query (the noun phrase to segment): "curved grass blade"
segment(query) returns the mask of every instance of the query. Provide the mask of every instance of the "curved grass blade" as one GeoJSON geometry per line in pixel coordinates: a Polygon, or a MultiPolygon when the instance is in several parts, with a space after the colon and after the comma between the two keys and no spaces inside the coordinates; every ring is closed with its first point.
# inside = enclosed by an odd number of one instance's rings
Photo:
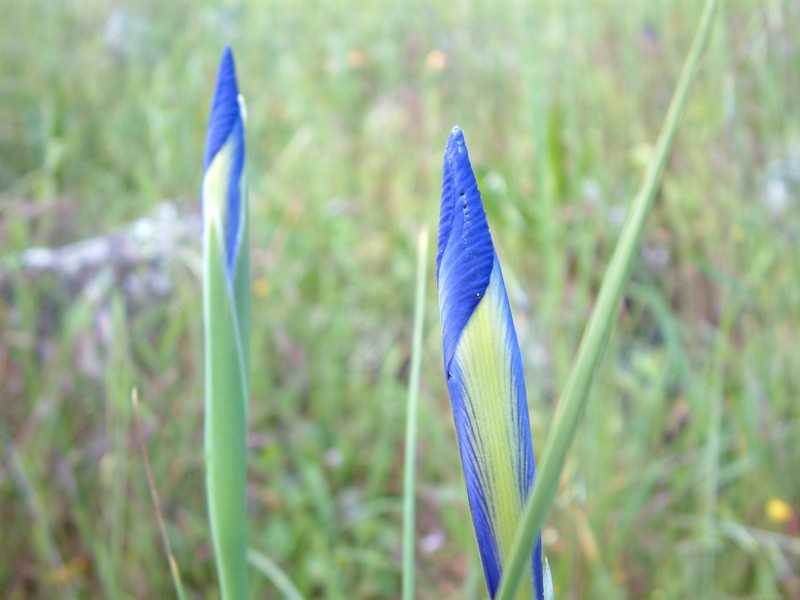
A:
{"type": "Polygon", "coordinates": [[[707,0],[696,34],[682,71],[651,161],[640,189],[634,200],[603,282],[594,308],[579,347],[578,353],[556,413],[540,466],[539,479],[528,501],[514,539],[513,547],[507,569],[496,600],[512,600],[527,565],[527,557],[533,546],[533,533],[539,531],[555,494],[566,454],[575,435],[578,423],[588,398],[589,387],[602,355],[621,296],[639,247],[644,226],[652,208],[658,185],[666,165],[675,135],[703,54],[709,40],[718,0],[707,0]]]}
{"type": "Polygon", "coordinates": [[[247,566],[246,459],[246,429],[249,382],[250,279],[248,248],[248,216],[245,176],[244,106],[239,94],[232,52],[227,46],[223,53],[209,119],[202,191],[204,231],[203,262],[203,295],[205,338],[205,453],[207,494],[210,524],[222,596],[225,600],[245,600],[248,596],[247,566]]]}
{"type": "Polygon", "coordinates": [[[303,600],[303,596],[293,583],[286,573],[282,570],[278,564],[273,561],[267,556],[259,552],[254,549],[250,548],[247,553],[248,562],[256,569],[269,579],[274,586],[282,595],[285,600],[303,600]]]}
{"type": "Polygon", "coordinates": [[[139,408],[138,390],[134,387],[131,393],[131,399],[133,407],[133,416],[137,442],[141,450],[144,464],[146,479],[155,511],[157,523],[165,553],[167,557],[173,584],[178,600],[185,600],[186,596],[183,587],[181,575],[173,553],[161,507],[161,503],[156,485],[151,463],[142,427],[139,408]]]}

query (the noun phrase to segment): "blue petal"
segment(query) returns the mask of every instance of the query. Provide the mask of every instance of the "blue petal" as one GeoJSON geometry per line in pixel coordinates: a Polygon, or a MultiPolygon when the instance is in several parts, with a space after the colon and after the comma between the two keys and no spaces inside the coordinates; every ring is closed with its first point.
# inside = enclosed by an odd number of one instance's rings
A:
{"type": "Polygon", "coordinates": [[[484,293],[488,284],[494,258],[494,251],[485,213],[462,133],[458,127],[454,127],[450,135],[445,153],[437,259],[437,276],[442,320],[445,369],[447,370],[454,353],[456,344],[461,332],[484,293]]]}
{"type": "Polygon", "coordinates": [[[242,175],[244,167],[245,151],[244,125],[233,56],[230,46],[226,46],[222,55],[209,118],[204,164],[204,175],[216,156],[226,144],[230,143],[233,151],[231,169],[227,177],[226,204],[224,212],[225,222],[224,234],[225,234],[226,269],[229,279],[232,279],[238,257],[238,250],[242,225],[242,175]]]}
{"type": "Polygon", "coordinates": [[[205,173],[211,161],[224,144],[240,117],[240,111],[238,99],[239,93],[232,50],[227,44],[221,58],[208,124],[204,168],[205,173]]]}

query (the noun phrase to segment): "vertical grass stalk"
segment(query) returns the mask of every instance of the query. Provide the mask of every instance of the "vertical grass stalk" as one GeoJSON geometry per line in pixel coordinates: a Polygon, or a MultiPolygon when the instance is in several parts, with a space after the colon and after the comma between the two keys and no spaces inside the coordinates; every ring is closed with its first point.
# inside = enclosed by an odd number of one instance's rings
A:
{"type": "Polygon", "coordinates": [[[646,221],[651,211],[657,189],[668,159],[679,123],[685,109],[689,93],[699,67],[700,60],[709,41],[718,0],[707,0],[701,18],[699,26],[683,68],[653,155],[638,193],[634,200],[598,295],[597,301],[580,344],[577,357],[569,375],[540,464],[538,478],[520,520],[507,566],[496,599],[509,600],[513,598],[538,536],[539,531],[555,494],[566,454],[576,433],[578,422],[588,399],[588,391],[610,333],[611,325],[638,249],[646,221]]]}
{"type": "Polygon", "coordinates": [[[419,232],[417,248],[417,261],[415,305],[414,309],[410,373],[408,389],[405,448],[403,505],[403,553],[402,596],[403,600],[414,600],[415,576],[415,477],[417,422],[421,358],[424,323],[425,290],[428,242],[428,230],[426,226],[419,232]]]}

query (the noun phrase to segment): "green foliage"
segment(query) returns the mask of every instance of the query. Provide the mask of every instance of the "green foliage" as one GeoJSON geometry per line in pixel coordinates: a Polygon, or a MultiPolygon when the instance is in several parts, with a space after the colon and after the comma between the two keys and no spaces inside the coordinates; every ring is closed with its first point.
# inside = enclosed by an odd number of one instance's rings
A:
{"type": "MultiPolygon", "coordinates": [[[[0,267],[30,245],[52,246],[110,232],[168,198],[196,214],[208,100],[223,43],[234,43],[242,91],[247,98],[253,292],[249,459],[250,545],[308,598],[387,598],[400,591],[403,435],[415,283],[415,238],[421,224],[436,225],[443,139],[454,123],[465,127],[500,254],[525,358],[537,456],[620,229],[621,216],[641,180],[700,13],[697,2],[503,2],[325,3],[95,2],[16,3],[0,23],[0,216],[0,267]]],[[[543,534],[558,598],[794,597],[800,568],[792,521],[772,521],[765,507],[774,498],[800,511],[800,376],[795,345],[800,336],[798,161],[800,110],[796,86],[800,33],[789,2],[728,0],[692,95],[612,334],[543,534]]],[[[125,289],[105,304],[49,278],[1,280],[0,289],[0,512],[3,525],[0,582],[3,597],[170,597],[172,585],[130,420],[128,384],[139,386],[145,433],[170,537],[188,597],[213,597],[216,586],[202,481],[202,342],[198,246],[180,251],[172,271],[172,294],[164,302],[132,307],[125,289]]],[[[417,598],[480,598],[484,595],[441,371],[440,332],[433,327],[423,338],[417,484],[417,598]]],[[[272,580],[252,569],[253,597],[277,597],[272,580]]],[[[435,297],[427,294],[426,323],[437,323],[435,297]]]]}

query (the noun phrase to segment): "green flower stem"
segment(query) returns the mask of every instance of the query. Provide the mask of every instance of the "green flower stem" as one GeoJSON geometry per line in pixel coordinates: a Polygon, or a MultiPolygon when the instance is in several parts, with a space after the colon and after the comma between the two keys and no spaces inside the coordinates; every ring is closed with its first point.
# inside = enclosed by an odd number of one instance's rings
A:
{"type": "Polygon", "coordinates": [[[422,343],[424,324],[424,307],[428,242],[428,228],[422,228],[418,238],[418,258],[416,278],[416,292],[413,325],[411,362],[408,392],[405,449],[403,508],[403,559],[402,596],[403,600],[413,600],[415,583],[415,477],[417,421],[422,343]]]}
{"type": "MultiPolygon", "coordinates": [[[[204,298],[206,397],[205,455],[207,474],[207,491],[211,532],[215,550],[222,598],[226,600],[246,600],[248,596],[247,565],[246,456],[246,435],[249,352],[246,335],[249,330],[249,279],[248,269],[240,265],[233,286],[235,299],[229,292],[224,269],[222,238],[211,219],[205,233],[204,298]]],[[[244,249],[242,254],[246,255],[246,233],[244,249]]]]}
{"type": "Polygon", "coordinates": [[[651,211],[660,180],[666,165],[679,123],[686,106],[688,96],[710,36],[718,0],[707,0],[698,29],[682,71],[651,161],[648,166],[643,183],[634,201],[604,279],[594,308],[580,345],[577,356],[555,415],[551,434],[547,440],[534,489],[523,512],[496,600],[511,600],[514,596],[522,574],[530,558],[545,516],[554,498],[567,452],[575,435],[579,420],[587,401],[589,388],[608,338],[613,320],[638,249],[646,221],[651,211]]]}

